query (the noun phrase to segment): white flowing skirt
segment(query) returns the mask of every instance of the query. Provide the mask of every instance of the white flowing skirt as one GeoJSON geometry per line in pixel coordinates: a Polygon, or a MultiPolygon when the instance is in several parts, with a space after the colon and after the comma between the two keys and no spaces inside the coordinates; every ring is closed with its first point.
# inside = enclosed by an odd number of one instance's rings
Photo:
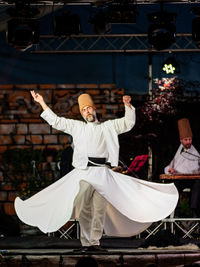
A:
{"type": "Polygon", "coordinates": [[[81,181],[85,181],[92,185],[107,201],[104,231],[106,235],[115,236],[132,236],[138,234],[148,228],[151,223],[165,218],[173,212],[178,202],[178,191],[173,183],[167,184],[150,182],[131,177],[130,176],[115,172],[106,167],[90,167],[84,170],[75,169],[57,181],[28,199],[23,201],[18,196],[15,200],[15,209],[18,216],[23,222],[29,225],[38,227],[44,233],[54,232],[61,228],[65,223],[71,219],[74,212],[75,205],[74,204],[78,197],[81,181]]]}

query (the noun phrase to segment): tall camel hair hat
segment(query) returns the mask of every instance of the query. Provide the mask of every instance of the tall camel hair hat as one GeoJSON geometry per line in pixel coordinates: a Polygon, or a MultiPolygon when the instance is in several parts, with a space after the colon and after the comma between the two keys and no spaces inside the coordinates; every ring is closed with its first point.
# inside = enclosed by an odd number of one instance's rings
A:
{"type": "Polygon", "coordinates": [[[82,109],[87,106],[91,106],[91,107],[95,108],[94,102],[93,101],[90,95],[85,93],[86,94],[81,94],[78,98],[78,102],[80,111],[82,114],[82,109]]]}
{"type": "Polygon", "coordinates": [[[192,137],[192,133],[189,120],[187,118],[183,118],[179,120],[178,121],[178,126],[180,140],[181,139],[189,137],[192,137]]]}

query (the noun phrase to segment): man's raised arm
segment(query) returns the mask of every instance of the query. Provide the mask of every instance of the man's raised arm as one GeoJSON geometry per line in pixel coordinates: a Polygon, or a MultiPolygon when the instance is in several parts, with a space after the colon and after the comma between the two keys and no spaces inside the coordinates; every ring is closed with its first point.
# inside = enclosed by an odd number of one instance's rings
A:
{"type": "Polygon", "coordinates": [[[125,105],[131,108],[131,102],[130,104],[131,100],[131,97],[127,95],[124,95],[123,97],[123,101],[124,105],[125,105]]]}
{"type": "Polygon", "coordinates": [[[45,110],[47,109],[45,108],[49,108],[48,107],[43,98],[43,96],[38,93],[34,93],[36,92],[33,90],[31,91],[30,92],[35,102],[39,103],[44,111],[45,110]]]}

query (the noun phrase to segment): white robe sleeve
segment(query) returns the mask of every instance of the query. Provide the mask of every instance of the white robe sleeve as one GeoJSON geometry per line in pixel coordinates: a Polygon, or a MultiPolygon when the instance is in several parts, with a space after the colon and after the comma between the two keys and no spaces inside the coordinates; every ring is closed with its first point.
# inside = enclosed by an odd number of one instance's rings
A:
{"type": "Polygon", "coordinates": [[[180,153],[181,150],[183,146],[181,145],[180,145],[174,157],[171,161],[169,165],[164,168],[164,172],[165,174],[169,174],[169,169],[171,168],[175,168],[175,165],[177,157],[180,153]]]}
{"type": "Polygon", "coordinates": [[[50,125],[54,128],[60,131],[67,133],[71,135],[73,134],[74,127],[78,125],[76,124],[80,124],[82,123],[81,121],[77,121],[72,119],[69,119],[62,117],[57,116],[50,108],[47,108],[46,110],[42,112],[41,117],[50,125]]]}
{"type": "Polygon", "coordinates": [[[117,134],[121,134],[127,132],[132,129],[135,124],[136,120],[135,109],[132,105],[131,108],[125,105],[125,115],[124,117],[119,119],[115,119],[111,121],[117,133],[117,134]]]}

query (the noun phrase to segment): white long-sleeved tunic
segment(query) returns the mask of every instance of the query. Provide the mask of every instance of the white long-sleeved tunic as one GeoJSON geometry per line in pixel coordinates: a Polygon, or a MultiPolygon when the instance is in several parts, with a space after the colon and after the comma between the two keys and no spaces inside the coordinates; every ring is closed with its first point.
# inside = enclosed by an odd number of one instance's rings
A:
{"type": "MultiPolygon", "coordinates": [[[[100,130],[103,134],[107,149],[109,151],[108,160],[112,166],[118,166],[119,148],[118,135],[128,131],[134,126],[135,122],[135,107],[130,108],[125,105],[125,116],[122,118],[113,120],[109,120],[103,123],[96,124],[95,123],[86,123],[81,121],[63,118],[56,115],[51,109],[47,108],[40,116],[44,119],[54,128],[69,134],[73,136],[74,151],[73,156],[73,161],[72,163],[75,168],[82,169],[86,169],[88,162],[88,152],[94,151],[94,154],[97,148],[93,147],[94,142],[88,145],[87,140],[90,137],[94,136],[94,137],[99,135],[100,130]],[[93,126],[91,126],[95,124],[95,131],[93,126]]],[[[96,155],[97,158],[101,155],[96,155]]]]}
{"type": "Polygon", "coordinates": [[[184,147],[181,143],[174,157],[168,166],[165,167],[164,171],[167,175],[169,173],[169,169],[174,167],[175,173],[189,174],[192,174],[199,173],[200,168],[199,163],[199,158],[200,156],[198,152],[194,147],[193,145],[188,149],[184,148],[184,147]]]}
{"type": "Polygon", "coordinates": [[[173,183],[169,184],[163,184],[150,182],[134,178],[123,174],[117,173],[106,167],[87,167],[88,160],[88,156],[99,157],[106,157],[108,161],[114,166],[118,165],[119,146],[118,139],[118,135],[130,130],[135,125],[135,108],[125,107],[125,116],[120,119],[110,120],[103,123],[89,123],[68,119],[58,117],[53,111],[48,108],[41,115],[52,127],[72,135],[74,144],[73,164],[75,169],[51,185],[23,202],[18,196],[15,201],[15,205],[16,213],[22,221],[30,225],[39,227],[44,233],[57,231],[61,227],[73,216],[75,199],[77,200],[81,181],[85,181],[91,184],[107,201],[104,230],[107,235],[118,236],[130,236],[135,235],[145,230],[152,222],[160,220],[168,216],[175,209],[178,199],[178,193],[176,188],[173,183]]]}

